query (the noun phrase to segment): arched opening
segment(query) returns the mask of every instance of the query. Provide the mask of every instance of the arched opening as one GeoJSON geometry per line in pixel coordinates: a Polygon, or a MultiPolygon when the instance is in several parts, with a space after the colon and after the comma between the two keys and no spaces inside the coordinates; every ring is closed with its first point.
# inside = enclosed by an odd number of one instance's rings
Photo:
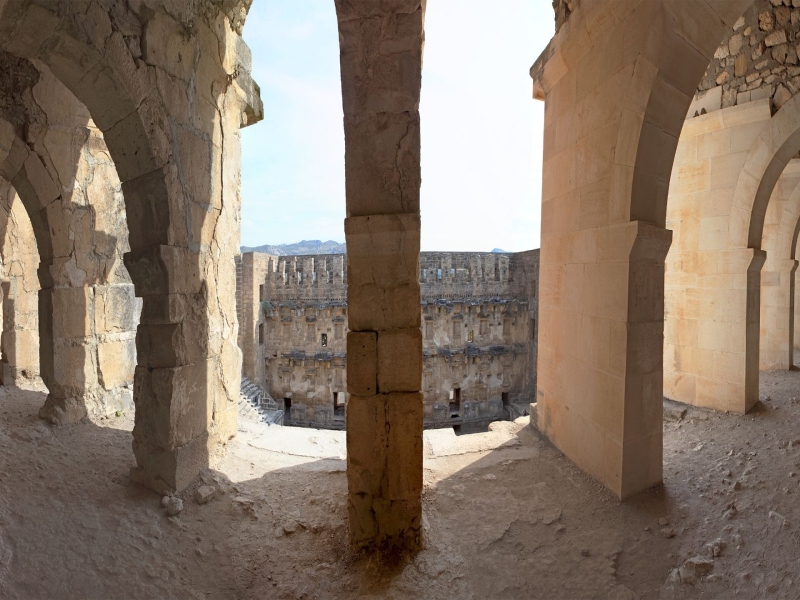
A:
{"type": "MultiPolygon", "coordinates": [[[[160,492],[185,487],[208,462],[211,453],[235,433],[239,356],[236,341],[233,258],[238,245],[238,128],[259,118],[257,91],[245,68],[247,49],[236,45],[244,16],[233,9],[196,15],[194,36],[187,40],[177,19],[188,17],[163,10],[135,14],[127,6],[110,15],[93,5],[90,18],[79,17],[74,5],[47,8],[17,3],[2,8],[3,49],[18,57],[41,60],[84,105],[103,136],[121,182],[129,230],[130,249],[124,261],[143,306],[137,334],[137,366],[135,380],[136,423],[133,448],[139,465],[132,475],[160,492]]],[[[51,314],[57,298],[44,293],[42,315],[51,314]]],[[[40,223],[46,223],[44,213],[35,213],[40,223]]],[[[48,277],[47,268],[39,270],[44,282],[48,277]]]]}
{"type": "Polygon", "coordinates": [[[670,175],[683,122],[698,85],[720,42],[752,2],[744,0],[716,6],[663,2],[638,4],[583,2],[578,10],[566,2],[560,3],[562,23],[554,39],[531,70],[537,95],[546,97],[546,137],[556,141],[545,147],[544,163],[539,368],[539,426],[563,452],[623,499],[662,481],[662,425],[664,309],[664,262],[672,237],[665,226],[670,175]],[[589,213],[601,215],[590,227],[580,222],[589,213]],[[608,25],[600,37],[589,33],[608,25]]]}

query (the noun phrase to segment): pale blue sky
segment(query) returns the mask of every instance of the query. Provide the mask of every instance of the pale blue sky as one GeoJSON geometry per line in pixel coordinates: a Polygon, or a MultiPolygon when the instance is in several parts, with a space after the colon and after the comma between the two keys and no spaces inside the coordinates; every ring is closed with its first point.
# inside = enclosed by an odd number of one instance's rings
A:
{"type": "MultiPolygon", "coordinates": [[[[532,85],[528,71],[555,31],[550,0],[495,0],[489,9],[485,0],[428,0],[421,103],[422,173],[422,249],[428,251],[488,251],[496,247],[515,252],[540,246],[541,157],[544,104],[532,99],[532,85]]],[[[243,130],[242,245],[251,246],[297,242],[304,239],[344,240],[344,144],[339,73],[338,36],[333,0],[254,0],[243,34],[253,53],[253,76],[260,86],[265,115],[264,121],[243,130]]]]}

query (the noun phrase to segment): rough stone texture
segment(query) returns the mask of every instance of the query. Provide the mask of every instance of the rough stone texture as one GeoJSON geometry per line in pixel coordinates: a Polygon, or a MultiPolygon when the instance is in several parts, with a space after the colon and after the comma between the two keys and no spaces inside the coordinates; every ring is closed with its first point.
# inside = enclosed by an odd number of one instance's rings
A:
{"type": "MultiPolygon", "coordinates": [[[[513,254],[487,253],[421,253],[420,261],[424,411],[425,427],[451,426],[465,421],[501,418],[504,404],[528,405],[535,397],[536,317],[537,312],[538,250],[513,254]],[[452,390],[459,389],[458,399],[452,390]]],[[[240,329],[240,342],[244,357],[254,356],[252,374],[245,369],[244,375],[259,383],[279,402],[286,398],[292,402],[286,418],[292,424],[344,428],[345,389],[355,383],[347,376],[346,361],[353,351],[346,348],[345,336],[348,326],[346,293],[347,273],[345,255],[276,256],[246,252],[238,262],[242,265],[237,298],[245,319],[255,313],[246,334],[240,329]]],[[[362,356],[353,364],[366,375],[372,388],[360,387],[363,394],[375,394],[375,364],[365,365],[362,356]]],[[[414,363],[413,353],[399,352],[414,363]]]]}
{"type": "Polygon", "coordinates": [[[122,256],[127,249],[127,228],[124,217],[122,195],[117,175],[100,132],[93,125],[84,106],[56,79],[47,67],[0,53],[0,63],[7,72],[27,64],[37,75],[23,79],[33,85],[22,91],[6,126],[19,145],[21,168],[15,171],[10,152],[3,173],[18,190],[35,230],[23,243],[37,246],[41,255],[40,282],[41,310],[47,312],[39,317],[41,342],[29,348],[41,348],[42,375],[51,393],[41,415],[55,422],[70,422],[87,415],[100,416],[131,407],[134,354],[133,335],[139,312],[122,256]],[[13,132],[15,122],[21,136],[13,132]],[[96,296],[100,313],[96,312],[96,296]]]}
{"type": "Polygon", "coordinates": [[[790,2],[777,5],[770,0],[756,0],[727,31],[700,82],[688,115],[692,117],[707,112],[765,98],[771,98],[776,109],[781,108],[786,101],[800,89],[800,7],[793,7],[790,2]],[[713,97],[713,101],[703,100],[713,97]]]}
{"type": "MultiPolygon", "coordinates": [[[[381,348],[381,335],[408,328],[419,331],[421,324],[419,278],[419,190],[420,182],[419,97],[421,81],[424,11],[424,1],[376,2],[369,0],[337,0],[344,117],[347,218],[345,222],[348,269],[347,291],[349,335],[373,331],[381,348]]],[[[351,396],[348,417],[348,480],[351,545],[358,548],[417,549],[421,545],[422,415],[421,376],[409,383],[407,393],[351,396]],[[386,440],[377,434],[386,431],[386,440]]],[[[382,361],[403,361],[403,355],[381,357],[382,361]]]]}

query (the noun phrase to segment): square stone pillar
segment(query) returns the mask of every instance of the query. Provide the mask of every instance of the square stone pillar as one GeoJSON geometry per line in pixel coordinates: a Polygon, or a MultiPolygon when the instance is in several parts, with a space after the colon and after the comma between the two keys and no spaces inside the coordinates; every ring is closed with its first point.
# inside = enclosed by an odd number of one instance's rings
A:
{"type": "Polygon", "coordinates": [[[562,452],[623,499],[662,481],[662,372],[664,261],[671,239],[671,232],[640,221],[574,232],[567,241],[556,236],[543,237],[541,252],[537,407],[539,427],[562,452]]]}
{"type": "Polygon", "coordinates": [[[350,396],[347,409],[347,433],[350,542],[356,549],[413,550],[421,546],[422,434],[423,423],[421,318],[419,276],[419,230],[420,146],[418,109],[421,79],[424,9],[424,0],[377,2],[370,0],[336,0],[340,38],[342,91],[344,115],[347,218],[345,222],[348,268],[347,390],[350,396]]]}
{"type": "Polygon", "coordinates": [[[761,272],[760,323],[760,338],[759,359],[760,369],[765,370],[779,369],[788,370],[793,366],[794,336],[795,273],[798,265],[798,260],[784,260],[773,270],[761,272]]]}
{"type": "Polygon", "coordinates": [[[419,240],[419,215],[377,215],[368,217],[351,217],[346,220],[348,279],[347,389],[350,396],[347,408],[347,439],[350,539],[355,547],[401,548],[406,549],[419,547],[421,540],[422,449],[423,401],[420,391],[422,378],[422,350],[420,292],[418,272],[419,240]]]}
{"type": "Polygon", "coordinates": [[[92,289],[88,287],[64,288],[43,288],[39,292],[40,369],[42,378],[49,391],[48,397],[38,413],[40,417],[59,424],[74,422],[83,418],[87,413],[85,398],[87,384],[96,380],[96,374],[86,341],[93,334],[90,319],[92,308],[92,289]]]}

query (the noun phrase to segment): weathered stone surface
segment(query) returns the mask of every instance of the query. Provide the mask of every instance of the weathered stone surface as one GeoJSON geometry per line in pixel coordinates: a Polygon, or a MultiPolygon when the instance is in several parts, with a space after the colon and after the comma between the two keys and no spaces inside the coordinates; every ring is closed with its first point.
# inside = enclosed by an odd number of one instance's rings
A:
{"type": "MultiPolygon", "coordinates": [[[[345,138],[345,164],[347,215],[345,232],[348,249],[348,321],[352,332],[377,332],[378,344],[385,331],[420,328],[419,249],[419,192],[420,182],[418,105],[421,77],[424,12],[424,2],[372,2],[361,0],[336,0],[339,27],[345,138]]],[[[420,546],[422,397],[411,392],[412,401],[400,410],[393,396],[352,396],[348,413],[348,474],[350,505],[350,540],[355,547],[392,545],[402,549],[420,546]],[[395,452],[391,457],[385,455],[387,447],[370,438],[377,426],[391,432],[388,443],[395,452]],[[406,462],[393,462],[402,455],[406,462]],[[419,461],[415,448],[419,442],[419,461]],[[420,481],[420,486],[405,483],[420,481]]],[[[400,356],[384,355],[381,360],[401,360],[400,356]]]]}
{"type": "Polygon", "coordinates": [[[350,368],[347,380],[347,391],[351,394],[363,396],[373,395],[377,393],[378,369],[378,356],[377,333],[368,331],[352,331],[347,333],[347,355],[350,359],[350,368]]]}
{"type": "Polygon", "coordinates": [[[421,542],[422,440],[422,398],[420,394],[382,394],[375,396],[355,396],[350,399],[348,414],[347,454],[348,458],[349,508],[351,523],[351,542],[358,546],[396,547],[405,548],[418,546],[421,542]]]}
{"type": "Polygon", "coordinates": [[[0,50],[38,59],[35,65],[9,59],[15,101],[23,108],[14,114],[26,139],[8,138],[9,128],[0,126],[0,171],[12,181],[28,211],[41,257],[39,315],[42,346],[41,373],[51,391],[44,417],[62,420],[74,407],[116,407],[129,391],[134,328],[142,306],[140,364],[156,365],[146,381],[137,383],[135,442],[139,480],[156,487],[185,486],[214,450],[234,433],[240,357],[236,347],[233,253],[237,252],[240,178],[239,127],[256,121],[261,113],[258,89],[249,77],[250,55],[240,36],[247,7],[244,3],[77,3],[62,0],[41,5],[6,3],[0,7],[0,50]],[[145,303],[133,299],[131,282],[145,303]],[[68,302],[78,292],[81,302],[68,302]],[[131,277],[123,267],[124,253],[131,277]]]}
{"type": "MultiPolygon", "coordinates": [[[[520,253],[420,253],[420,269],[425,427],[433,427],[451,419],[450,405],[456,406],[460,420],[497,418],[502,414],[504,401],[524,405],[535,395],[538,250],[520,253]]],[[[281,256],[246,252],[237,261],[237,308],[241,324],[239,342],[244,358],[244,375],[261,386],[280,404],[285,397],[305,406],[304,421],[297,422],[298,411],[290,411],[284,423],[322,427],[343,427],[348,356],[353,354],[347,347],[348,314],[346,284],[348,277],[346,255],[281,256]],[[330,424],[316,414],[335,409],[330,424]]],[[[368,373],[374,389],[374,363],[362,369],[368,373]]]]}
{"type": "Polygon", "coordinates": [[[378,389],[379,393],[404,392],[414,392],[421,389],[422,381],[422,334],[419,328],[381,331],[377,341],[377,352],[378,362],[377,369],[378,389]]]}

